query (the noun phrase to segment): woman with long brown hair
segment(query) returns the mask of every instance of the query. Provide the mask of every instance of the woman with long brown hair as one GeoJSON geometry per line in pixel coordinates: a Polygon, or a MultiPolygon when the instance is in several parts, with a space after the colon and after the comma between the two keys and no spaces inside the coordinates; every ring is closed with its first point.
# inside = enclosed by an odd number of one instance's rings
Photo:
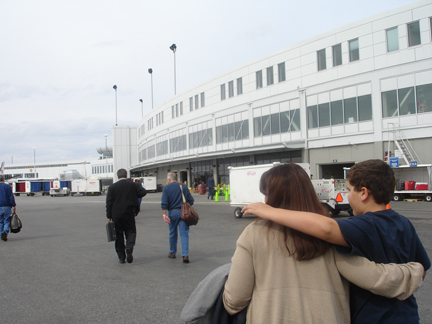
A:
{"type": "MultiPolygon", "coordinates": [[[[389,297],[407,298],[412,292],[404,291],[405,295],[395,291],[388,278],[382,275],[396,265],[379,265],[359,257],[345,257],[336,253],[329,243],[270,221],[258,219],[246,227],[239,237],[236,250],[232,259],[232,267],[226,283],[223,298],[225,308],[230,314],[234,314],[247,307],[247,323],[350,323],[348,282],[341,275],[358,285],[375,293],[389,297]]],[[[260,182],[260,191],[265,195],[267,204],[273,207],[301,211],[313,212],[328,216],[327,212],[318,199],[308,175],[301,167],[295,164],[285,164],[274,167],[262,175],[260,182]]],[[[417,280],[421,277],[422,273],[418,273],[417,280]]],[[[407,277],[401,279],[406,281],[407,277]]]]}

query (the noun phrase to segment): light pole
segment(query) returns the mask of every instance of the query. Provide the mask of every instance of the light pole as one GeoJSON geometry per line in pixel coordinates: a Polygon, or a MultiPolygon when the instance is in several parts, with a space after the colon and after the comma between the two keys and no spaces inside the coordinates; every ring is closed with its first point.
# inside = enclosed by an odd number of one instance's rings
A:
{"type": "MultiPolygon", "coordinates": [[[[107,144],[107,140],[108,134],[106,134],[104,135],[105,139],[105,147],[107,153],[108,151],[107,144]]],[[[106,173],[108,173],[108,163],[106,154],[105,153],[106,167],[106,173]]]]}
{"type": "Polygon", "coordinates": [[[152,72],[153,72],[152,68],[149,68],[148,71],[151,76],[151,90],[152,106],[152,110],[153,108],[153,81],[152,72]]]}
{"type": "Polygon", "coordinates": [[[176,95],[176,58],[175,54],[176,50],[177,49],[176,44],[172,44],[169,48],[173,51],[174,55],[174,91],[176,95]]]}
{"type": "Polygon", "coordinates": [[[32,147],[32,148],[34,151],[34,172],[35,178],[37,178],[36,173],[35,160],[36,162],[36,147],[32,147]]]}
{"type": "Polygon", "coordinates": [[[114,84],[113,88],[115,91],[115,105],[116,121],[116,126],[118,125],[117,122],[117,86],[115,85],[114,84]]]}
{"type": "Polygon", "coordinates": [[[143,100],[141,99],[138,100],[141,102],[142,110],[142,119],[143,117],[143,100]]]}

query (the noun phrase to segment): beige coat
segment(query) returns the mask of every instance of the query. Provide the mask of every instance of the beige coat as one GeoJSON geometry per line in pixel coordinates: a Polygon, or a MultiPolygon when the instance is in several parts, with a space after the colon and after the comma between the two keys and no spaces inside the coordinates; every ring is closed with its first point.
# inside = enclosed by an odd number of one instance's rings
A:
{"type": "MultiPolygon", "coordinates": [[[[307,261],[296,261],[294,257],[289,255],[283,243],[283,234],[280,230],[281,226],[277,225],[267,233],[267,227],[263,226],[265,221],[260,220],[247,226],[237,241],[237,247],[232,260],[232,267],[225,288],[223,299],[226,310],[231,314],[235,314],[249,305],[247,313],[247,323],[326,323],[333,324],[350,322],[349,299],[349,292],[348,283],[341,274],[354,283],[377,294],[404,299],[408,297],[421,285],[423,272],[423,268],[420,264],[412,263],[400,266],[392,265],[378,265],[364,258],[356,257],[343,257],[331,249],[324,255],[307,261]]],[[[292,242],[288,241],[289,246],[292,250],[292,242]]]]}

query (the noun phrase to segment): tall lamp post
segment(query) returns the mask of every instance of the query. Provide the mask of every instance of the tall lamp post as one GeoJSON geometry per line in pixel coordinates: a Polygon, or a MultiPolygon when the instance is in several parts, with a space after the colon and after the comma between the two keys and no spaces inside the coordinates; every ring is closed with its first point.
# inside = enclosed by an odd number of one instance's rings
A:
{"type": "Polygon", "coordinates": [[[141,99],[138,100],[141,102],[142,110],[142,119],[143,117],[143,100],[141,99]]]}
{"type": "Polygon", "coordinates": [[[151,90],[152,106],[152,110],[153,108],[153,81],[152,72],[153,72],[152,68],[149,68],[148,71],[151,76],[151,90]]]}
{"type": "Polygon", "coordinates": [[[115,91],[115,105],[116,121],[116,126],[118,125],[117,122],[117,86],[115,85],[114,84],[113,88],[115,91]]]}
{"type": "Polygon", "coordinates": [[[37,178],[35,163],[36,159],[36,147],[32,147],[32,148],[34,151],[34,170],[35,178],[37,178]]]}
{"type": "Polygon", "coordinates": [[[174,55],[174,91],[176,95],[176,58],[175,54],[176,50],[177,49],[176,44],[172,44],[169,48],[173,51],[174,55]]]}

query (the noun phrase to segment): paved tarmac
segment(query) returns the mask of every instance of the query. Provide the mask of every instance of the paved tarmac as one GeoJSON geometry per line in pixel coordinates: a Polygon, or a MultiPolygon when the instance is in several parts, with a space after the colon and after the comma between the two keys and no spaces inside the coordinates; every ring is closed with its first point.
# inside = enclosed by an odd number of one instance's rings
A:
{"type": "MultiPolygon", "coordinates": [[[[113,242],[108,243],[106,237],[105,196],[95,197],[76,196],[72,197],[26,196],[16,197],[18,207],[17,212],[23,222],[23,230],[17,234],[9,234],[8,242],[0,241],[0,324],[21,323],[179,323],[179,317],[186,300],[199,282],[215,268],[229,262],[234,252],[236,240],[242,228],[255,218],[251,217],[235,219],[233,215],[234,208],[224,201],[218,203],[207,200],[205,196],[194,194],[197,209],[201,218],[199,224],[190,228],[190,264],[183,264],[180,257],[173,260],[166,258],[169,251],[168,225],[163,222],[160,206],[161,193],[150,193],[143,199],[141,211],[137,218],[137,242],[134,252],[134,262],[130,264],[118,264],[113,242]]],[[[428,253],[432,257],[432,204],[424,202],[392,202],[392,208],[406,216],[412,221],[428,253]]],[[[432,279],[427,277],[423,285],[416,294],[422,323],[432,323],[432,279]]]]}

